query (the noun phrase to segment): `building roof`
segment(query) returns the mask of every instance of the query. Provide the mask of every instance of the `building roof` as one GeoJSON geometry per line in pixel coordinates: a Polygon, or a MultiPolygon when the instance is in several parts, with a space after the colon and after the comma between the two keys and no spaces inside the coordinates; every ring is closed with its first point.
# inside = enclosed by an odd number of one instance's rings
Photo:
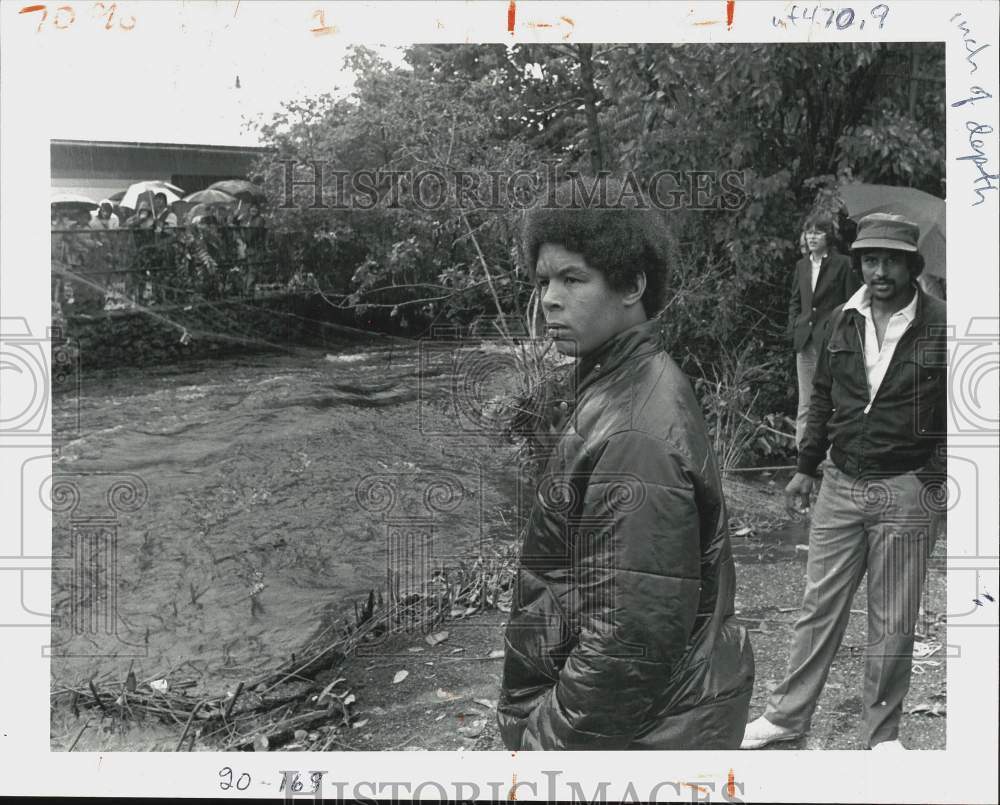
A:
{"type": "Polygon", "coordinates": [[[271,149],[260,146],[224,145],[186,143],[174,143],[127,141],[82,140],[68,139],[52,139],[49,144],[56,146],[107,148],[157,149],[187,151],[237,153],[248,153],[261,154],[266,153],[271,149]]]}

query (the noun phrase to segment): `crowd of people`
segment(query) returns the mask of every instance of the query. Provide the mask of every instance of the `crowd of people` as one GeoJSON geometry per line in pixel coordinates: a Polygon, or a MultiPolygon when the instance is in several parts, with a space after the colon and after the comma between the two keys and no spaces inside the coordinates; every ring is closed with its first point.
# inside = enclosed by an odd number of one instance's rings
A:
{"type": "Polygon", "coordinates": [[[165,192],[141,196],[134,210],[104,198],[93,211],[81,205],[53,205],[51,209],[52,251],[52,299],[54,310],[62,315],[71,304],[76,311],[111,310],[173,302],[189,302],[199,297],[216,298],[233,295],[252,295],[267,259],[267,225],[259,203],[241,200],[231,205],[187,205],[182,202],[169,203],[165,192]]]}

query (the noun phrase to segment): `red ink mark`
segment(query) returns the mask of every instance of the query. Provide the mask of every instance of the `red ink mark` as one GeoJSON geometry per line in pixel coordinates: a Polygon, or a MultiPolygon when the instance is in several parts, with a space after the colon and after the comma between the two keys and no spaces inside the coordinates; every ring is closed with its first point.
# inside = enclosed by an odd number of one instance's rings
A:
{"type": "Polygon", "coordinates": [[[327,25],[325,21],[325,11],[317,9],[313,13],[313,18],[315,18],[318,24],[316,27],[310,29],[310,32],[317,36],[331,35],[337,32],[336,26],[332,25],[327,25]]]}
{"type": "Polygon", "coordinates": [[[726,10],[727,28],[731,29],[733,24],[735,7],[735,0],[727,0],[726,5],[726,10]]]}
{"type": "Polygon", "coordinates": [[[684,783],[682,784],[690,787],[699,793],[710,793],[709,789],[699,785],[690,783],[684,783]]]}
{"type": "Polygon", "coordinates": [[[20,10],[20,14],[30,13],[38,11],[42,11],[42,16],[35,33],[40,33],[47,18],[47,9],[45,5],[33,5],[24,7],[20,10]]]}
{"type": "Polygon", "coordinates": [[[728,773],[727,793],[729,798],[735,798],[736,794],[735,779],[734,769],[730,769],[728,773]]]}
{"type": "Polygon", "coordinates": [[[516,790],[517,784],[516,773],[512,775],[512,786],[510,790],[507,797],[508,801],[517,801],[516,790]]]}
{"type": "Polygon", "coordinates": [[[516,21],[516,0],[510,0],[507,13],[507,29],[509,33],[513,35],[516,21]]]}
{"type": "Polygon", "coordinates": [[[67,28],[75,22],[75,12],[73,8],[67,5],[68,6],[62,6],[57,8],[56,13],[53,20],[53,24],[58,28],[63,30],[67,28]],[[61,14],[64,11],[68,11],[70,15],[69,21],[62,24],[60,24],[61,14]]]}

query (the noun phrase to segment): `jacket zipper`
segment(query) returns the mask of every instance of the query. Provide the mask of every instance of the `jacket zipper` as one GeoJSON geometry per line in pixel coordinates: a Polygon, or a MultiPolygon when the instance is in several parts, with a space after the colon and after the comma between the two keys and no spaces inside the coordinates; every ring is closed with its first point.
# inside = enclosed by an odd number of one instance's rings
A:
{"type": "Polygon", "coordinates": [[[866,387],[869,395],[869,401],[865,408],[863,414],[868,415],[874,401],[869,378],[867,372],[867,366],[865,348],[865,341],[857,321],[857,318],[852,316],[852,320],[856,330],[861,348],[861,356],[862,368],[866,383],[866,387]]]}

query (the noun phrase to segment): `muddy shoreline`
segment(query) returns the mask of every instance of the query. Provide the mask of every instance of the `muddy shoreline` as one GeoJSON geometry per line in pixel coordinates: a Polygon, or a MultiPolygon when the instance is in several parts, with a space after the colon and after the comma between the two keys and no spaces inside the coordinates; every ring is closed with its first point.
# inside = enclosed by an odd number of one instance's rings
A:
{"type": "MultiPolygon", "coordinates": [[[[108,487],[126,481],[141,489],[142,503],[132,510],[112,512],[117,608],[114,629],[54,630],[53,691],[64,685],[124,679],[131,667],[140,686],[160,679],[194,681],[190,696],[214,695],[281,663],[329,625],[351,620],[370,590],[385,590],[389,564],[404,591],[418,588],[434,570],[470,561],[486,547],[516,540],[519,482],[511,449],[500,448],[469,412],[499,388],[477,388],[475,399],[462,398],[452,380],[469,354],[365,344],[334,355],[314,350],[93,374],[83,379],[78,397],[57,396],[52,414],[57,450],[52,469],[77,491],[76,508],[54,514],[53,550],[69,553],[82,516],[108,514],[108,487]]],[[[491,608],[438,626],[449,636],[431,647],[421,632],[392,636],[392,650],[350,656],[337,671],[353,698],[351,725],[327,730],[332,749],[391,749],[412,734],[403,749],[500,749],[488,704],[497,699],[499,680],[503,612],[491,608]],[[404,682],[391,681],[400,670],[408,671],[404,682]]],[[[806,532],[785,519],[779,494],[783,475],[725,477],[725,484],[738,571],[737,610],[750,630],[759,668],[754,708],[781,674],[804,572],[806,532]]],[[[52,710],[52,749],[174,750],[179,727],[154,722],[117,724],[85,708],[78,717],[63,703],[52,710]]],[[[861,658],[847,648],[834,667],[810,748],[851,748],[857,745],[861,658]]],[[[924,667],[907,702],[929,706],[904,718],[904,741],[926,748],[944,747],[944,659],[924,667]]],[[[934,620],[944,607],[944,563],[932,567],[925,607],[925,638],[943,643],[944,628],[934,620]]],[[[53,613],[64,612],[77,588],[64,576],[53,576],[53,613]]],[[[852,616],[847,645],[862,643],[864,617],[852,616]]],[[[307,748],[308,733],[286,748],[307,748]]]]}

